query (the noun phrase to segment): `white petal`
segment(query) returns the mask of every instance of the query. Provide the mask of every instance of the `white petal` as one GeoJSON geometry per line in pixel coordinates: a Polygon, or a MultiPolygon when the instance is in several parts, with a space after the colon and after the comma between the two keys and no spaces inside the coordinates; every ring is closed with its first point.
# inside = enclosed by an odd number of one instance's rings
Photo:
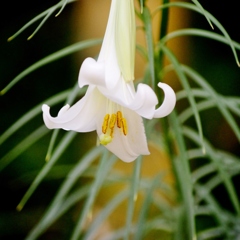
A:
{"type": "Polygon", "coordinates": [[[105,65],[102,63],[98,63],[92,58],[86,58],[82,64],[81,68],[80,69],[78,81],[79,87],[81,88],[86,85],[95,85],[99,86],[106,87],[105,78],[105,65]]]}
{"type": "Polygon", "coordinates": [[[111,47],[110,45],[109,48],[110,52],[108,57],[106,61],[105,62],[105,81],[107,89],[112,90],[120,80],[121,78],[121,72],[118,64],[116,55],[115,44],[112,43],[111,47]]]}
{"type": "MultiPolygon", "coordinates": [[[[70,105],[68,104],[66,105],[60,109],[60,110],[58,114],[58,116],[60,116],[64,114],[70,107],[70,105]]],[[[42,108],[46,108],[47,111],[47,108],[45,106],[42,108]]],[[[46,106],[47,106],[47,105],[46,104],[46,106]]],[[[49,107],[48,106],[48,108],[49,108],[49,107]]],[[[48,110],[48,111],[49,111],[50,110],[48,110]]]]}
{"type": "Polygon", "coordinates": [[[85,96],[75,104],[69,108],[69,105],[64,106],[59,112],[58,117],[52,117],[49,112],[50,110],[49,106],[45,105],[42,106],[43,116],[45,124],[49,129],[61,128],[67,130],[73,130],[79,132],[87,132],[92,131],[96,129],[96,122],[100,120],[99,117],[99,113],[104,111],[103,107],[105,107],[105,102],[106,100],[96,88],[92,87],[88,89],[88,90],[85,96]]]}
{"type": "Polygon", "coordinates": [[[176,97],[175,93],[172,88],[168,85],[164,83],[158,83],[158,87],[160,87],[164,92],[164,100],[162,104],[159,108],[155,110],[154,117],[155,118],[161,118],[166,116],[170,114],[174,108],[176,103],[176,97]]]}
{"type": "MultiPolygon", "coordinates": [[[[92,83],[98,86],[103,86],[108,89],[111,90],[114,88],[121,77],[121,73],[116,54],[115,36],[116,26],[116,17],[118,10],[118,6],[119,0],[113,0],[111,4],[111,7],[107,26],[102,45],[99,56],[97,61],[97,65],[98,64],[104,65],[104,75],[101,75],[101,77],[104,77],[104,84],[101,83],[102,79],[103,78],[98,78],[99,82],[92,83]]],[[[94,68],[93,71],[90,71],[90,74],[95,73],[94,68]]],[[[126,51],[126,49],[123,50],[126,51]]]]}
{"type": "MultiPolygon", "coordinates": [[[[124,108],[123,111],[125,119],[126,117],[128,128],[128,132],[126,136],[123,134],[122,129],[119,129],[116,125],[114,129],[114,134],[112,142],[104,146],[113,153],[123,161],[126,162],[131,162],[135,160],[139,155],[148,155],[149,153],[146,138],[144,127],[142,122],[142,118],[139,115],[132,111],[124,108]]],[[[99,124],[97,128],[98,135],[100,136],[102,133],[101,125],[99,124]]]]}
{"type": "Polygon", "coordinates": [[[123,80],[119,81],[115,88],[111,91],[105,88],[101,88],[101,86],[99,89],[103,95],[122,106],[123,106],[130,109],[134,111],[143,117],[148,119],[152,119],[154,116],[155,108],[156,104],[157,106],[158,100],[155,93],[154,92],[148,85],[140,83],[137,88],[137,92],[135,92],[134,87],[132,82],[127,83],[123,80]]]}
{"type": "Polygon", "coordinates": [[[129,106],[129,108],[135,111],[140,115],[148,119],[152,119],[154,114],[155,108],[155,107],[158,102],[156,95],[154,92],[148,85],[144,84],[139,84],[137,90],[137,91],[132,103],[129,106]]]}
{"type": "Polygon", "coordinates": [[[109,15],[106,29],[101,49],[99,55],[98,60],[101,62],[105,61],[107,58],[110,52],[109,50],[109,46],[115,41],[115,31],[114,33],[115,25],[115,19],[117,8],[116,10],[118,0],[112,0],[111,5],[110,11],[109,15]]]}
{"type": "Polygon", "coordinates": [[[114,50],[112,50],[107,60],[103,62],[95,61],[94,59],[90,58],[85,59],[80,69],[78,81],[80,89],[81,88],[86,85],[96,85],[96,86],[105,88],[111,90],[115,87],[121,77],[121,75],[120,70],[118,66],[117,61],[114,50]]]}

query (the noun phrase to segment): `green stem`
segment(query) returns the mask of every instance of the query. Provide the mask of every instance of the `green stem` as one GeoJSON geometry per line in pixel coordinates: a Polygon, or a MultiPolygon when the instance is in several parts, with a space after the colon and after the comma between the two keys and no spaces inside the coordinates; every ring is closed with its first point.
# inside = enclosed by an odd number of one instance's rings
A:
{"type": "Polygon", "coordinates": [[[178,224],[180,224],[180,229],[179,227],[180,232],[176,232],[177,239],[187,239],[189,240],[196,239],[195,232],[194,204],[193,195],[192,183],[191,174],[190,168],[188,160],[187,151],[183,135],[181,130],[181,126],[177,115],[174,110],[170,116],[171,123],[174,131],[176,142],[178,148],[178,152],[172,160],[173,166],[176,172],[176,178],[178,183],[178,187],[180,192],[182,204],[182,210],[179,216],[178,220],[178,224]]]}
{"type": "MultiPolygon", "coordinates": [[[[191,174],[188,162],[188,158],[186,154],[186,148],[184,140],[180,130],[181,128],[175,111],[170,116],[171,124],[174,130],[175,136],[175,140],[178,147],[178,154],[175,148],[173,139],[169,131],[169,126],[168,119],[166,118],[161,119],[161,123],[163,130],[164,139],[168,154],[172,162],[174,174],[175,174],[178,185],[179,192],[179,196],[182,202],[183,207],[178,219],[179,231],[176,231],[175,234],[179,240],[186,239],[190,240],[195,238],[195,232],[194,209],[192,193],[191,174]]],[[[155,56],[155,77],[156,75],[155,90],[159,100],[161,98],[162,94],[161,90],[157,87],[157,83],[161,80],[161,75],[160,73],[163,67],[164,55],[164,51],[160,50],[155,56]]],[[[169,18],[169,8],[162,9],[162,14],[160,27],[159,40],[160,40],[167,35],[167,31],[169,18]]],[[[168,4],[170,0],[163,0],[162,4],[168,4]]]]}
{"type": "MultiPolygon", "coordinates": [[[[159,40],[163,38],[166,35],[168,26],[169,10],[169,8],[166,8],[162,10],[162,16],[159,35],[159,40]]],[[[170,3],[169,2],[169,0],[163,0],[163,1],[162,5],[170,3]]]]}
{"type": "MultiPolygon", "coordinates": [[[[161,90],[157,87],[158,80],[161,80],[160,72],[163,67],[164,54],[163,51],[160,50],[157,55],[156,53],[155,62],[155,75],[157,79],[157,80],[155,83],[155,87],[156,93],[158,97],[162,96],[161,90]]],[[[162,11],[161,22],[159,32],[159,41],[164,37],[166,36],[168,27],[169,9],[170,8],[163,8],[162,11]]],[[[165,4],[169,3],[169,0],[163,0],[163,3],[161,4],[165,4]]]]}
{"type": "MultiPolygon", "coordinates": [[[[163,51],[160,50],[155,61],[155,75],[157,79],[157,80],[155,83],[155,90],[159,100],[160,99],[162,98],[162,94],[161,90],[157,87],[157,84],[160,80],[161,82],[161,77],[159,73],[160,73],[163,66],[163,62],[164,56],[163,51]]],[[[159,32],[159,40],[166,36],[167,32],[168,24],[169,12],[169,8],[166,8],[162,10],[161,22],[159,32]]],[[[168,148],[168,153],[171,158],[171,153],[173,153],[172,139],[170,137],[168,129],[168,125],[167,118],[162,118],[161,121],[163,128],[165,139],[164,137],[166,146],[170,146],[168,148]]],[[[163,0],[162,4],[166,4],[169,3],[169,0],[163,0]]]]}
{"type": "Polygon", "coordinates": [[[145,5],[143,8],[143,10],[142,19],[144,24],[146,39],[148,55],[149,68],[151,79],[151,85],[154,89],[156,84],[155,67],[155,62],[154,49],[154,45],[152,33],[153,32],[152,27],[152,21],[151,14],[149,10],[145,5]]]}

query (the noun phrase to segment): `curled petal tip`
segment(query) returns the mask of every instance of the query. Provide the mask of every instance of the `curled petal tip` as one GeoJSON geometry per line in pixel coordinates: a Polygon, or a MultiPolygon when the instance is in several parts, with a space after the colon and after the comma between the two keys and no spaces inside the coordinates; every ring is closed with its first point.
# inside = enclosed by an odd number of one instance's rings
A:
{"type": "Polygon", "coordinates": [[[42,111],[44,112],[49,111],[50,107],[48,105],[44,104],[42,106],[42,111]]]}
{"type": "Polygon", "coordinates": [[[58,116],[60,116],[64,114],[70,107],[69,103],[68,105],[67,103],[65,106],[61,108],[58,114],[58,116]]]}
{"type": "Polygon", "coordinates": [[[175,93],[172,88],[168,85],[164,83],[158,83],[158,87],[160,87],[164,92],[164,100],[162,104],[159,108],[155,110],[154,117],[157,118],[161,118],[166,116],[170,114],[173,110],[175,106],[176,102],[176,97],[175,93]]]}

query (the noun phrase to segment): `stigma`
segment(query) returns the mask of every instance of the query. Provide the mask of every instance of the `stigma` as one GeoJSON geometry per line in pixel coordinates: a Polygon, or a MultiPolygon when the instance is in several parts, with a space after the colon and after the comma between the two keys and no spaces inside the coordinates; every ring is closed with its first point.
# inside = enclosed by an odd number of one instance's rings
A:
{"type": "Polygon", "coordinates": [[[114,135],[114,130],[115,126],[126,136],[128,132],[127,122],[123,115],[121,111],[117,111],[117,113],[107,114],[104,117],[102,125],[102,133],[100,136],[100,143],[104,145],[106,145],[112,142],[114,135]]]}

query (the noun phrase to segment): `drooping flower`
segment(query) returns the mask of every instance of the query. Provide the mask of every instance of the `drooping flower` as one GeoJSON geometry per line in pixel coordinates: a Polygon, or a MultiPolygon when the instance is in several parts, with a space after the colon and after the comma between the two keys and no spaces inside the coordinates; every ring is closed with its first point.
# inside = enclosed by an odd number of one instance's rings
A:
{"type": "Polygon", "coordinates": [[[96,130],[99,138],[99,142],[121,159],[126,162],[130,162],[136,159],[140,155],[145,155],[149,154],[142,117],[149,119],[164,117],[171,113],[176,103],[176,97],[174,92],[171,87],[164,83],[159,83],[158,86],[164,91],[165,97],[161,106],[155,110],[158,100],[155,93],[148,85],[139,83],[136,92],[133,84],[134,76],[135,38],[135,21],[133,0],[112,0],[108,23],[100,53],[97,61],[91,58],[85,59],[80,69],[78,82],[81,89],[84,85],[89,85],[85,96],[71,107],[67,105],[60,110],[57,117],[51,117],[49,106],[44,104],[42,107],[45,125],[50,129],[59,128],[81,132],[88,132],[96,130]]]}

